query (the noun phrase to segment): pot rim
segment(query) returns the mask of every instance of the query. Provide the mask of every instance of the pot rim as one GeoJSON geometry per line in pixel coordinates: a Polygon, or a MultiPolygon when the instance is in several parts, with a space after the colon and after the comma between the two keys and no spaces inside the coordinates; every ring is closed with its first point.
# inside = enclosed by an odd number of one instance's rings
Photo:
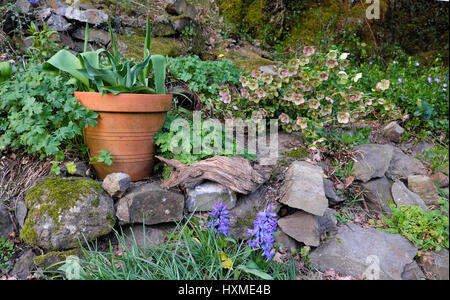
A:
{"type": "Polygon", "coordinates": [[[74,95],[80,103],[89,109],[98,112],[122,112],[126,113],[141,112],[166,112],[171,110],[173,95],[171,94],[131,94],[123,93],[116,95],[108,93],[104,96],[98,92],[85,92],[75,91],[74,95]]]}

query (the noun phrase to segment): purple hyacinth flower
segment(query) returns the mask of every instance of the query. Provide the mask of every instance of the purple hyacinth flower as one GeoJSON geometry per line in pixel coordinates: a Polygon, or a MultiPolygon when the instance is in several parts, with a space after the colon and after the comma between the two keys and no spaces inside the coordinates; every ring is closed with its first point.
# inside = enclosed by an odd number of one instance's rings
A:
{"type": "Polygon", "coordinates": [[[430,77],[427,78],[429,84],[430,83],[431,85],[432,81],[432,77],[428,76],[430,77]]]}
{"type": "Polygon", "coordinates": [[[38,0],[28,0],[29,3],[33,5],[35,5],[40,1],[38,0]]]}
{"type": "Polygon", "coordinates": [[[248,234],[252,237],[249,242],[249,245],[253,248],[260,248],[264,251],[262,255],[266,257],[267,261],[271,259],[275,253],[275,250],[273,249],[274,241],[274,234],[276,230],[277,224],[276,214],[271,212],[271,205],[268,205],[265,211],[262,211],[257,214],[257,218],[254,222],[254,228],[248,230],[248,234]]]}
{"type": "Polygon", "coordinates": [[[220,202],[218,202],[212,207],[212,210],[208,215],[212,218],[212,222],[208,222],[208,226],[213,228],[216,233],[221,233],[225,235],[226,236],[228,235],[230,220],[230,213],[227,209],[227,207],[224,203],[220,202]]]}

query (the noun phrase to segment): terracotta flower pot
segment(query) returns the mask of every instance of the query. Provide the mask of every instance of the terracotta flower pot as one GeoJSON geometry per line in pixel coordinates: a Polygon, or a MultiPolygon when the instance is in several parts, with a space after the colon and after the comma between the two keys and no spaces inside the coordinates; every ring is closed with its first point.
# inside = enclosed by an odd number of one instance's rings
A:
{"type": "Polygon", "coordinates": [[[107,175],[114,172],[122,172],[130,175],[132,181],[137,181],[150,176],[153,170],[155,149],[153,134],[157,132],[164,124],[167,112],[171,109],[172,95],[146,94],[122,94],[116,95],[108,94],[102,97],[101,93],[91,92],[75,92],[74,95],[85,107],[99,113],[97,127],[89,127],[84,130],[84,138],[91,156],[98,156],[101,150],[106,150],[112,154],[113,162],[111,166],[101,163],[94,163],[94,167],[97,177],[102,179],[107,175]]]}

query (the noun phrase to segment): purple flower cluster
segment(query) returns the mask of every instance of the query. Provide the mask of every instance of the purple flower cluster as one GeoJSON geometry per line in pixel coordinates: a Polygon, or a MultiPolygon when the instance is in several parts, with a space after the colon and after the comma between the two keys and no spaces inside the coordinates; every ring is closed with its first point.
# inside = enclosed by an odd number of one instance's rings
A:
{"type": "Polygon", "coordinates": [[[228,235],[230,220],[230,213],[227,209],[227,207],[224,203],[220,202],[218,202],[212,207],[212,211],[208,214],[211,218],[212,216],[212,221],[207,223],[209,227],[213,227],[215,232],[217,233],[218,232],[223,234],[226,236],[228,235]]]}
{"type": "Polygon", "coordinates": [[[268,205],[265,211],[258,212],[257,218],[254,223],[254,229],[249,229],[248,234],[253,238],[249,241],[249,245],[253,248],[260,248],[264,251],[262,255],[266,257],[267,261],[271,259],[276,251],[273,249],[274,239],[274,233],[276,230],[277,223],[276,214],[271,212],[271,205],[268,205]]]}
{"type": "Polygon", "coordinates": [[[35,5],[40,1],[38,0],[28,0],[29,3],[33,5],[35,5]]]}

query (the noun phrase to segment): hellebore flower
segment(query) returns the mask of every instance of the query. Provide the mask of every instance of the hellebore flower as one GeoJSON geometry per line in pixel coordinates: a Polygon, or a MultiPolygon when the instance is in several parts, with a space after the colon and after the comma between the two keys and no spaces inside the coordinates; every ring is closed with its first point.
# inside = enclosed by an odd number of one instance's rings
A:
{"type": "Polygon", "coordinates": [[[281,121],[281,122],[285,123],[289,123],[290,120],[288,115],[284,113],[280,114],[279,118],[281,121]]]}
{"type": "Polygon", "coordinates": [[[261,211],[257,214],[257,218],[254,222],[254,228],[248,230],[248,234],[252,237],[249,242],[250,247],[253,249],[257,248],[261,248],[263,251],[262,257],[263,256],[267,257],[267,261],[271,259],[275,253],[275,249],[273,249],[274,241],[274,234],[276,230],[277,224],[276,214],[271,212],[271,205],[268,206],[265,211],[261,211]]]}
{"type": "Polygon", "coordinates": [[[230,213],[227,209],[227,206],[221,202],[217,202],[212,208],[212,210],[208,215],[212,218],[212,222],[208,222],[208,226],[213,228],[216,233],[218,232],[223,234],[226,236],[228,235],[230,220],[230,213]]]}

